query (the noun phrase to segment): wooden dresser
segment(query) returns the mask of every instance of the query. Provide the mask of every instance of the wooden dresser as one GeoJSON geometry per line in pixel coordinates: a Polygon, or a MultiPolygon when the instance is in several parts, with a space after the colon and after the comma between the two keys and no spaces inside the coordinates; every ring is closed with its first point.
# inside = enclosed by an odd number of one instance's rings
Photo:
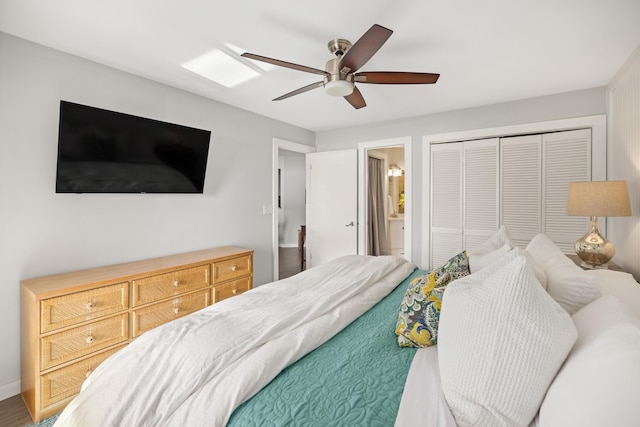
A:
{"type": "Polygon", "coordinates": [[[21,282],[21,394],[35,423],[62,410],[79,391],[84,379],[105,359],[145,332],[160,325],[252,288],[253,274],[253,251],[235,247],[220,247],[175,255],[25,280],[21,282]]]}

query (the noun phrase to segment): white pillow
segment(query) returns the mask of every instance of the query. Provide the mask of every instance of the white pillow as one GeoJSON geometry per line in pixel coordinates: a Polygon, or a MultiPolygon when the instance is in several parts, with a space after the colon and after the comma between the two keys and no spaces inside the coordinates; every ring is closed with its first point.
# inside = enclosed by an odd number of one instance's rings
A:
{"type": "Polygon", "coordinates": [[[528,266],[531,268],[535,275],[537,280],[538,280],[545,290],[547,290],[548,284],[548,280],[546,274],[541,266],[526,249],[522,249],[523,252],[526,258],[528,266]]]}
{"type": "Polygon", "coordinates": [[[565,255],[562,251],[549,237],[544,234],[540,233],[533,238],[527,246],[526,250],[540,263],[544,262],[547,258],[554,256],[565,255]]]}
{"type": "Polygon", "coordinates": [[[573,316],[579,337],[571,353],[549,389],[540,409],[539,427],[574,426],[588,427],[605,426],[628,427],[640,425],[640,325],[640,320],[631,315],[620,301],[614,297],[605,295],[582,309],[573,316]]]}
{"type": "Polygon", "coordinates": [[[575,341],[577,334],[570,317],[545,291],[537,281],[524,256],[520,255],[488,277],[483,271],[461,278],[449,284],[444,294],[439,327],[438,355],[443,393],[459,426],[528,425],[536,414],[549,386],[575,341]]]}
{"type": "Polygon", "coordinates": [[[467,251],[468,257],[485,255],[496,250],[502,248],[505,244],[509,244],[510,248],[514,246],[511,241],[508,231],[505,225],[502,225],[499,230],[478,247],[467,251]]]}
{"type": "Polygon", "coordinates": [[[597,285],[594,277],[579,267],[571,260],[544,234],[538,234],[530,242],[526,250],[540,266],[546,275],[547,281],[547,292],[571,315],[589,303],[600,297],[602,293],[597,285]]]}
{"type": "MultiPolygon", "coordinates": [[[[501,248],[483,255],[468,256],[469,264],[469,269],[471,273],[475,273],[495,263],[498,268],[505,265],[517,255],[523,255],[526,257],[528,266],[532,269],[537,279],[543,287],[545,289],[547,289],[547,277],[540,265],[526,250],[512,247],[510,243],[505,243],[501,248]]],[[[495,271],[494,267],[491,271],[495,271]]]]}
{"type": "Polygon", "coordinates": [[[486,279],[494,274],[499,270],[503,268],[513,261],[519,257],[524,256],[524,250],[520,248],[516,247],[506,252],[506,254],[478,271],[470,273],[475,277],[475,282],[480,282],[486,279]]]}
{"type": "Polygon", "coordinates": [[[512,248],[510,244],[506,243],[501,247],[485,254],[481,254],[470,256],[468,256],[469,262],[469,269],[472,274],[499,260],[507,254],[512,248]]]}

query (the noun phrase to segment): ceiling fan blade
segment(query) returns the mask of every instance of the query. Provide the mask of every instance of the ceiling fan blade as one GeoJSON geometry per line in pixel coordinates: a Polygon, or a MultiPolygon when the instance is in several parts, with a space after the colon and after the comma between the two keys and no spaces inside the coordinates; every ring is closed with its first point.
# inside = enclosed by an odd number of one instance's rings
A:
{"type": "Polygon", "coordinates": [[[440,75],[431,73],[399,72],[362,72],[354,75],[354,80],[359,83],[380,84],[431,84],[436,83],[440,75]]]}
{"type": "Polygon", "coordinates": [[[366,103],[361,93],[357,87],[354,87],[354,88],[353,92],[349,95],[343,97],[356,109],[359,109],[365,107],[366,103]]]}
{"type": "Polygon", "coordinates": [[[247,58],[269,63],[280,66],[296,70],[310,73],[319,74],[325,76],[331,75],[329,73],[323,70],[296,64],[271,58],[245,52],[240,56],[247,58]]]}
{"type": "Polygon", "coordinates": [[[374,24],[359,40],[354,43],[341,60],[339,69],[349,68],[348,72],[354,72],[361,68],[382,46],[391,35],[393,31],[379,25],[374,24]]]}
{"type": "Polygon", "coordinates": [[[324,81],[319,81],[321,82],[316,82],[303,87],[283,95],[277,98],[273,99],[273,101],[283,100],[284,99],[303,93],[322,86],[324,85],[324,81]]]}

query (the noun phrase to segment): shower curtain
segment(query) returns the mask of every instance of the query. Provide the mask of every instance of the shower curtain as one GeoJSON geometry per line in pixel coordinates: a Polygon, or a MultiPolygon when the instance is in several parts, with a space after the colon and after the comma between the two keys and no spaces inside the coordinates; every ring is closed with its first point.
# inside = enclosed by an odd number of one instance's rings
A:
{"type": "Polygon", "coordinates": [[[367,251],[367,255],[388,255],[388,250],[386,224],[385,205],[386,201],[384,187],[387,176],[384,160],[372,157],[368,157],[368,188],[367,251]]]}

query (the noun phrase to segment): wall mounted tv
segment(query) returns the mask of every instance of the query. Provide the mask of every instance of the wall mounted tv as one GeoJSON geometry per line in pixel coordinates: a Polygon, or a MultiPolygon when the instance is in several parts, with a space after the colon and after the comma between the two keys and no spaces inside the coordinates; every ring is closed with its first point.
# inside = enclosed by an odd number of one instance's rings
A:
{"type": "Polygon", "coordinates": [[[78,104],[61,100],[60,109],[56,186],[56,193],[202,193],[203,189],[211,132],[184,126],[78,104]]]}

